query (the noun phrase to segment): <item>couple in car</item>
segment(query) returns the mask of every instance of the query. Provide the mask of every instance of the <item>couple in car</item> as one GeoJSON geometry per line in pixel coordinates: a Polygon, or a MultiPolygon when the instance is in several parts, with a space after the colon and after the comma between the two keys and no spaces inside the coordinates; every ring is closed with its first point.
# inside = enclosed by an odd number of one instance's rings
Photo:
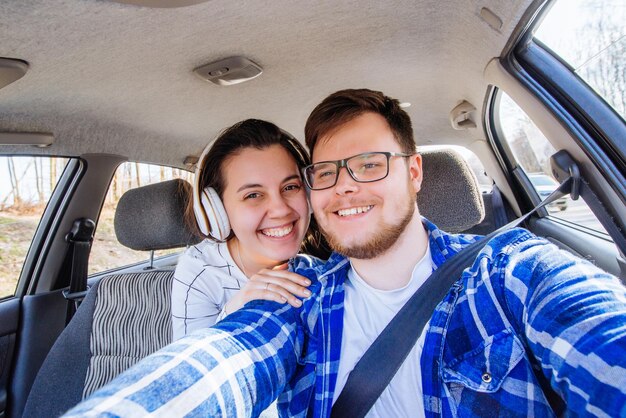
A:
{"type": "MultiPolygon", "coordinates": [[[[277,399],[279,415],[328,417],[357,362],[400,309],[446,261],[482,237],[446,233],[420,215],[416,202],[423,176],[420,154],[416,153],[410,118],[396,100],[375,91],[365,89],[336,91],[314,109],[305,125],[305,137],[311,160],[297,140],[271,123],[246,119],[223,132],[200,157],[190,214],[207,240],[185,251],[175,273],[172,307],[175,342],[138,363],[69,412],[69,416],[140,416],[148,413],[165,416],[258,416],[277,399]],[[320,240],[317,224],[333,253],[327,261],[298,252],[303,244],[320,240]]],[[[439,303],[389,384],[373,401],[368,417],[411,416],[530,416],[576,415],[625,416],[626,408],[626,291],[616,278],[521,228],[507,230],[490,239],[439,303]]],[[[371,380],[377,380],[377,370],[371,370],[371,380]]]]}

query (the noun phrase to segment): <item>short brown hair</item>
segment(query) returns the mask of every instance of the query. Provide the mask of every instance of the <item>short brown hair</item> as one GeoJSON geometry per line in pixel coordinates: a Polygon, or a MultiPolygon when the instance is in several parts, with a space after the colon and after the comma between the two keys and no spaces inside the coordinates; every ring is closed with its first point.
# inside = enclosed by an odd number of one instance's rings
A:
{"type": "Polygon", "coordinates": [[[386,96],[382,92],[365,89],[348,89],[335,92],[322,101],[311,113],[306,123],[305,130],[305,142],[312,154],[319,139],[332,133],[345,124],[364,113],[371,112],[381,115],[387,122],[403,152],[411,154],[416,152],[410,116],[400,107],[399,101],[386,96]]]}

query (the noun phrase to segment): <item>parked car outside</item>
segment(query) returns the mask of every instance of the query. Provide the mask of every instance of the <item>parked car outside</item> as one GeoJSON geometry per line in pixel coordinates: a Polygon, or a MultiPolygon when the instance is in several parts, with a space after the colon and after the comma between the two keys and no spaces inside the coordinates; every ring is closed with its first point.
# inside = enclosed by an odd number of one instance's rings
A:
{"type": "MultiPolygon", "coordinates": [[[[555,179],[548,175],[541,173],[533,173],[528,175],[529,178],[542,200],[545,200],[552,192],[558,188],[559,184],[555,179]]],[[[547,206],[550,208],[556,208],[561,211],[567,210],[568,200],[567,196],[562,197],[547,206]]]]}

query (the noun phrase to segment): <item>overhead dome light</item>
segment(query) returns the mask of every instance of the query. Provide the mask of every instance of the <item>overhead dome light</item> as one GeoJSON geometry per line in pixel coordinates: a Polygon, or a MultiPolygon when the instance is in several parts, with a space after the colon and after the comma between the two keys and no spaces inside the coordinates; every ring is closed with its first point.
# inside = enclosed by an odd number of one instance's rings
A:
{"type": "Polygon", "coordinates": [[[407,108],[411,106],[411,103],[409,102],[402,102],[398,105],[402,108],[407,108]]]}
{"type": "Polygon", "coordinates": [[[195,69],[193,72],[203,79],[219,85],[226,86],[240,83],[251,80],[262,74],[262,69],[259,65],[244,57],[232,57],[204,65],[195,69]]]}

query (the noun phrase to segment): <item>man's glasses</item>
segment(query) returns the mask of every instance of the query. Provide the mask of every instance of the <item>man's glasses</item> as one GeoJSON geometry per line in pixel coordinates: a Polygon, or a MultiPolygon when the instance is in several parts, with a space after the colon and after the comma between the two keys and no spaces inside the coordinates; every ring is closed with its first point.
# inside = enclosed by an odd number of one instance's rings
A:
{"type": "Polygon", "coordinates": [[[389,174],[389,161],[391,157],[409,157],[414,154],[410,154],[391,152],[369,152],[360,154],[341,160],[319,162],[308,166],[303,169],[304,179],[307,186],[312,190],[323,190],[332,187],[336,184],[341,167],[345,167],[352,178],[357,182],[365,183],[378,181],[384,179],[389,174]]]}

